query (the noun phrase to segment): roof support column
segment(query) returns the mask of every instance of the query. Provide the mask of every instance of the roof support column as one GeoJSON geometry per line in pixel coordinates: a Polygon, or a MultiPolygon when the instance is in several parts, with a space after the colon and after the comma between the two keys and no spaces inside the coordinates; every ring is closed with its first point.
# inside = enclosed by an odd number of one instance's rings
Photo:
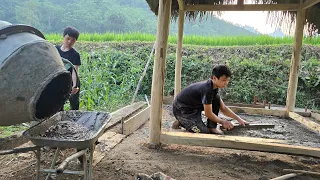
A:
{"type": "Polygon", "coordinates": [[[162,112],[163,94],[165,73],[166,61],[168,41],[169,30],[171,14],[171,10],[172,0],[160,0],[159,3],[158,17],[157,34],[156,40],[155,55],[153,73],[151,95],[150,121],[150,131],[149,144],[154,146],[160,145],[160,138],[162,118],[162,112]]]}
{"type": "Polygon", "coordinates": [[[181,80],[182,62],[182,51],[183,39],[184,21],[185,12],[183,10],[179,10],[178,28],[178,39],[176,52],[176,56],[175,73],[175,81],[174,94],[174,98],[181,90],[181,80]]]}
{"type": "Polygon", "coordinates": [[[303,36],[303,33],[306,15],[306,10],[300,8],[297,12],[296,23],[295,33],[294,42],[292,53],[292,56],[290,69],[290,73],[288,86],[287,93],[286,107],[287,113],[291,111],[294,111],[296,98],[296,94],[298,81],[299,70],[300,66],[301,52],[303,36]]]}

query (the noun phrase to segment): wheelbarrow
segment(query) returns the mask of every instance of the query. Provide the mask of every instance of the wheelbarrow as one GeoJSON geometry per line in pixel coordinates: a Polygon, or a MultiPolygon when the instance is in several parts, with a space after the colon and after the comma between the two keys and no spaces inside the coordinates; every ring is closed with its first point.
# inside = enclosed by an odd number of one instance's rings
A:
{"type": "Polygon", "coordinates": [[[16,153],[21,153],[31,151],[35,151],[37,160],[36,171],[36,179],[40,180],[40,173],[48,173],[46,180],[52,174],[68,174],[83,175],[85,180],[89,180],[92,179],[92,169],[93,153],[95,145],[98,139],[104,132],[108,123],[111,118],[111,114],[104,112],[74,111],[62,111],[32,127],[25,131],[23,135],[31,141],[35,146],[0,151],[0,155],[16,153]],[[41,169],[40,167],[41,147],[47,147],[56,148],[56,150],[50,169],[41,169]],[[55,167],[56,161],[60,150],[67,148],[74,148],[78,149],[78,152],[68,157],[56,168],[55,167]],[[72,160],[80,157],[83,156],[83,171],[78,171],[66,170],[68,163],[72,160]]]}

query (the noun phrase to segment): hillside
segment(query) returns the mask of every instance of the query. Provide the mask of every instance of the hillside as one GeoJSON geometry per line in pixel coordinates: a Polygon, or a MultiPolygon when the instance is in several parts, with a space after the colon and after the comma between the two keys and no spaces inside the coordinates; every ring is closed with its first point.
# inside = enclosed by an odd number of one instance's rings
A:
{"type": "MultiPolygon", "coordinates": [[[[154,34],[156,33],[157,18],[149,9],[149,7],[145,0],[102,0],[98,1],[94,0],[70,0],[66,1],[60,0],[2,0],[0,6],[0,20],[4,20],[16,24],[18,23],[31,25],[46,33],[61,33],[64,27],[71,25],[76,27],[82,32],[87,32],[91,33],[96,32],[102,33],[107,32],[138,32],[154,34]]],[[[255,34],[243,28],[210,16],[206,21],[199,22],[199,20],[192,22],[186,21],[185,28],[185,34],[205,35],[216,36],[228,35],[229,36],[252,35],[255,34]]],[[[171,34],[177,34],[177,23],[172,19],[171,28],[171,34]]]]}

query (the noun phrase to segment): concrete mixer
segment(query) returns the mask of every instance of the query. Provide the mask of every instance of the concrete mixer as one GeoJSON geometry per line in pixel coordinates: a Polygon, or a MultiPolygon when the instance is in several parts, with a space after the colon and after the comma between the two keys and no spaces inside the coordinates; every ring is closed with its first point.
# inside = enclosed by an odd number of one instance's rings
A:
{"type": "Polygon", "coordinates": [[[50,117],[59,111],[70,94],[72,80],[69,71],[67,71],[55,47],[45,39],[42,33],[38,30],[30,26],[24,25],[14,25],[4,21],[0,21],[0,126],[12,125],[32,121],[39,121],[50,117]]]}

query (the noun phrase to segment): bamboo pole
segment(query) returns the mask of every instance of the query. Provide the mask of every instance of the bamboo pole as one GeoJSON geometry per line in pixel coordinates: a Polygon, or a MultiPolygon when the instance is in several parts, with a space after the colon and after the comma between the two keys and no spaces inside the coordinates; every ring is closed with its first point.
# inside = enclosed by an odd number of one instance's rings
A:
{"type": "Polygon", "coordinates": [[[301,56],[301,51],[303,36],[304,23],[305,23],[306,10],[304,10],[300,8],[297,13],[296,22],[296,27],[295,31],[294,44],[292,52],[292,56],[290,70],[290,74],[287,92],[286,109],[287,113],[290,111],[294,111],[295,103],[296,99],[296,95],[298,80],[299,69],[301,56]]]}
{"type": "Polygon", "coordinates": [[[153,73],[151,94],[151,98],[150,121],[150,134],[149,141],[150,145],[159,145],[160,143],[161,124],[162,118],[162,109],[163,93],[165,73],[166,58],[167,54],[168,38],[170,22],[172,0],[160,0],[159,3],[157,33],[156,45],[155,50],[155,55],[153,73]]]}
{"type": "Polygon", "coordinates": [[[181,90],[181,80],[182,62],[182,52],[183,38],[184,20],[185,12],[181,10],[179,11],[178,28],[178,39],[176,53],[176,57],[175,74],[175,84],[174,93],[174,97],[178,96],[177,95],[181,90]]]}

